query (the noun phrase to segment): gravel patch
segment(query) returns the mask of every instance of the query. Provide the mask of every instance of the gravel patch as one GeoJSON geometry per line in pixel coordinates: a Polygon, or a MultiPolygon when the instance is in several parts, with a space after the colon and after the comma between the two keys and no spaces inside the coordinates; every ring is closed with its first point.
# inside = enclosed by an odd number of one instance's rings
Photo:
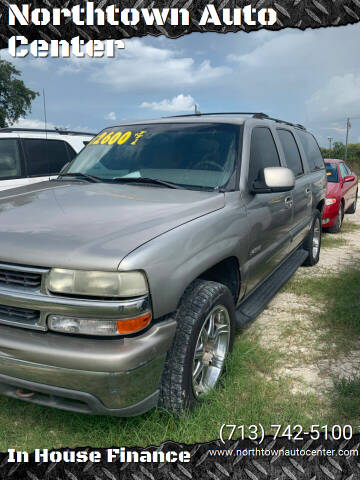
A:
{"type": "MultiPolygon", "coordinates": [[[[313,299],[309,297],[299,296],[294,293],[280,292],[271,302],[266,309],[248,329],[247,334],[254,337],[263,348],[280,353],[280,360],[271,375],[272,380],[287,379],[290,393],[312,393],[324,396],[334,385],[334,381],[342,378],[351,379],[359,376],[360,370],[360,344],[347,354],[332,355],[336,346],[336,338],[332,344],[324,343],[327,334],[318,323],[316,314],[322,311],[325,305],[314,304],[313,299]]],[[[310,277],[336,273],[350,265],[360,261],[360,230],[340,234],[347,244],[331,248],[322,249],[320,263],[312,268],[300,268],[296,274],[302,280],[310,277]]],[[[345,215],[345,222],[354,223],[360,226],[360,208],[355,215],[345,215]]]]}

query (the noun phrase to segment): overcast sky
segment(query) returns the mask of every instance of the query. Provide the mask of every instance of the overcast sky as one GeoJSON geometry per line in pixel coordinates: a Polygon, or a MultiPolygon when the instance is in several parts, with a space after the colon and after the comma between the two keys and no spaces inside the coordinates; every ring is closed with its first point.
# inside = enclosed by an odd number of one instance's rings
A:
{"type": "MultiPolygon", "coordinates": [[[[351,26],[302,31],[288,29],[278,32],[265,31],[222,35],[213,33],[193,34],[172,41],[164,37],[147,37],[125,41],[126,50],[119,50],[115,59],[41,59],[30,57],[13,61],[20,70],[27,86],[40,92],[45,88],[49,124],[96,132],[108,125],[130,120],[193,112],[193,103],[199,104],[201,111],[260,111],[279,118],[303,124],[316,135],[321,146],[327,146],[329,135],[336,141],[345,141],[346,117],[351,117],[350,142],[360,142],[360,57],[359,50],[360,24],[351,26]]],[[[42,98],[38,97],[33,104],[32,112],[21,125],[43,127],[43,109],[42,98]]],[[[7,50],[1,50],[0,57],[10,60],[7,50]]]]}

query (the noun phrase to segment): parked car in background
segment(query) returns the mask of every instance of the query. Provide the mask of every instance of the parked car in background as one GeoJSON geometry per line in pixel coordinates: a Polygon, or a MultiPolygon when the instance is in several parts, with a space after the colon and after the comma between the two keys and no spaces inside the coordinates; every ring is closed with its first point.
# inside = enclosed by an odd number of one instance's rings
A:
{"type": "Polygon", "coordinates": [[[355,214],[358,194],[358,179],[355,173],[351,171],[344,161],[337,159],[325,159],[325,163],[328,183],[327,188],[325,206],[322,217],[322,227],[327,229],[331,233],[338,233],[341,229],[342,224],[345,213],[351,214],[355,214]]]}
{"type": "Polygon", "coordinates": [[[94,136],[94,134],[81,132],[75,132],[63,130],[50,130],[11,128],[6,128],[0,129],[0,191],[46,180],[59,173],[63,166],[74,158],[94,136]]]}

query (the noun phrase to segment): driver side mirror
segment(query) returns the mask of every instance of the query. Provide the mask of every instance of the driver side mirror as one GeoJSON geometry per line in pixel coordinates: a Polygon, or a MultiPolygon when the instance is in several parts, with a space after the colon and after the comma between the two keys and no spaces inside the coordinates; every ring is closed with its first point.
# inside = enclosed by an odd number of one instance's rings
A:
{"type": "Polygon", "coordinates": [[[353,175],[348,175],[344,177],[343,180],[345,182],[350,182],[355,181],[355,176],[353,175]]]}
{"type": "Polygon", "coordinates": [[[295,177],[293,172],[291,169],[284,167],[266,167],[260,171],[258,179],[254,181],[251,189],[252,193],[264,193],[285,192],[289,191],[293,189],[295,185],[295,177]]]}

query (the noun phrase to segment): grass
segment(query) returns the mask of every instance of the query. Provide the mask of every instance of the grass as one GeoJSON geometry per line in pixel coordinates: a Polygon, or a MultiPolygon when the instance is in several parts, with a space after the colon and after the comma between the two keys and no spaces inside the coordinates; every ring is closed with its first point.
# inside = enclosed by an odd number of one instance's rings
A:
{"type": "Polygon", "coordinates": [[[323,233],[322,238],[322,248],[335,248],[346,245],[348,242],[342,235],[341,233],[340,233],[336,235],[328,233],[323,233]]]}
{"type": "Polygon", "coordinates": [[[339,412],[339,413],[344,419],[349,418],[357,418],[360,423],[360,376],[359,378],[350,380],[344,379],[335,382],[336,397],[334,399],[335,407],[339,412]]]}
{"type": "Polygon", "coordinates": [[[360,231],[360,225],[357,224],[352,222],[346,221],[345,221],[342,226],[341,232],[344,234],[353,232],[360,231]]]}
{"type": "Polygon", "coordinates": [[[344,235],[358,231],[360,231],[360,225],[353,223],[354,222],[345,221],[342,226],[340,233],[336,234],[332,234],[325,231],[323,231],[322,240],[322,247],[325,248],[338,248],[336,247],[347,245],[349,242],[344,235]]]}
{"type": "MultiPolygon", "coordinates": [[[[340,355],[350,353],[354,345],[358,348],[360,337],[360,299],[359,295],[360,275],[360,265],[355,265],[339,273],[322,277],[302,278],[298,275],[292,278],[285,287],[285,290],[301,296],[306,295],[310,297],[313,302],[325,306],[323,310],[313,318],[314,325],[318,324],[323,334],[319,336],[319,340],[328,346],[328,351],[335,359],[340,355]]],[[[356,379],[334,379],[335,390],[332,399],[331,414],[335,419],[335,423],[350,424],[358,431],[360,430],[360,377],[356,379]]]]}
{"type": "Polygon", "coordinates": [[[355,341],[359,341],[360,331],[360,299],[359,295],[360,275],[360,265],[356,265],[338,274],[334,274],[318,277],[310,277],[302,278],[298,276],[293,277],[284,289],[300,296],[304,295],[308,295],[321,304],[325,304],[325,309],[318,317],[326,328],[337,341],[341,340],[342,347],[346,343],[350,345],[355,341]]]}

